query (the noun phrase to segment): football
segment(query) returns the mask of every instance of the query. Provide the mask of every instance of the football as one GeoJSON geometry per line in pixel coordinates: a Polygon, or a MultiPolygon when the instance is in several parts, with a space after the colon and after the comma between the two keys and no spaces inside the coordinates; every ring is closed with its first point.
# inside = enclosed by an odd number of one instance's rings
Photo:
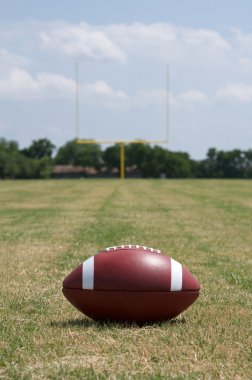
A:
{"type": "Polygon", "coordinates": [[[137,245],[122,245],[108,248],[86,260],[69,274],[63,281],[63,293],[67,300],[80,311],[94,320],[126,321],[145,322],[169,320],[177,316],[191,305],[199,296],[200,285],[197,279],[183,266],[175,260],[155,249],[137,245]]]}

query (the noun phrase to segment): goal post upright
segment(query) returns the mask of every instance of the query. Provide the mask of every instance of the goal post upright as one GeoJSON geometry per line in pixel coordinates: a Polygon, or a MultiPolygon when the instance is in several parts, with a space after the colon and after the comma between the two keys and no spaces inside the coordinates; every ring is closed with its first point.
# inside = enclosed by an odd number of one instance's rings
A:
{"type": "Polygon", "coordinates": [[[167,144],[169,141],[170,117],[170,93],[169,95],[170,87],[170,68],[168,63],[166,66],[166,87],[165,102],[166,118],[165,122],[166,126],[165,131],[165,135],[164,139],[134,139],[125,140],[127,139],[113,140],[87,139],[80,138],[80,117],[79,94],[80,90],[79,79],[79,65],[77,61],[75,64],[75,70],[76,92],[75,97],[76,105],[75,103],[76,117],[76,135],[77,133],[76,142],[78,144],[92,144],[107,145],[114,144],[119,145],[120,149],[120,176],[121,180],[125,179],[125,145],[130,144],[167,144]]]}
{"type": "Polygon", "coordinates": [[[121,180],[125,179],[125,151],[124,142],[121,142],[120,145],[120,176],[121,180]]]}
{"type": "Polygon", "coordinates": [[[76,133],[78,140],[80,136],[80,125],[79,108],[79,65],[77,61],[75,64],[75,82],[76,86],[75,97],[75,102],[76,120],[76,133]]]}
{"type": "Polygon", "coordinates": [[[170,122],[170,67],[168,63],[166,66],[166,92],[165,101],[166,119],[165,138],[165,143],[167,143],[169,142],[170,122]]]}

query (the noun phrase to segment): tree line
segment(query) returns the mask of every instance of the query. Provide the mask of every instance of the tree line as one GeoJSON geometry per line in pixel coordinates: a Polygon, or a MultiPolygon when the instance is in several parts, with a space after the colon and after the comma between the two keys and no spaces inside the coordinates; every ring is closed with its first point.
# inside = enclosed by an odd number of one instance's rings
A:
{"type": "MultiPolygon", "coordinates": [[[[105,167],[107,172],[120,167],[120,149],[119,145],[110,146],[103,150],[99,144],[77,144],[75,140],[69,141],[58,149],[57,151],[55,145],[49,140],[45,138],[33,141],[29,147],[20,150],[17,142],[0,139],[0,178],[24,178],[50,178],[55,165],[67,165],[89,167],[95,168],[99,174],[105,167]]],[[[148,144],[129,144],[125,146],[125,158],[127,167],[136,169],[143,178],[158,178],[162,177],[171,178],[252,178],[252,149],[245,151],[237,149],[229,151],[218,150],[215,148],[210,148],[207,153],[206,158],[202,160],[193,160],[188,153],[182,152],[173,152],[159,146],[151,146],[148,144]]]]}

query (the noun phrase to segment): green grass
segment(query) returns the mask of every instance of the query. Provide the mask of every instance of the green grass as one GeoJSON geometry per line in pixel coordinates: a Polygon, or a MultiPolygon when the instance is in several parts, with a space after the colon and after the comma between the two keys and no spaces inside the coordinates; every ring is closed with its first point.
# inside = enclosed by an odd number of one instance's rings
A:
{"type": "Polygon", "coordinates": [[[130,379],[252,379],[252,181],[169,180],[130,180],[123,182],[115,180],[75,180],[71,181],[0,181],[0,276],[1,280],[0,378],[9,379],[130,379]],[[98,324],[82,315],[65,300],[61,292],[61,283],[65,275],[89,256],[106,247],[128,243],[142,244],[160,249],[181,262],[199,278],[202,288],[199,300],[179,317],[170,322],[139,327],[135,325],[98,324]]]}

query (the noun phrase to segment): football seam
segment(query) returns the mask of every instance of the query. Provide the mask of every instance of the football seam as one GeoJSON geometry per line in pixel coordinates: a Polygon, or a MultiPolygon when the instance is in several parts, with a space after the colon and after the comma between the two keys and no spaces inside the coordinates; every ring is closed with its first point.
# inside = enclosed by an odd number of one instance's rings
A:
{"type": "Polygon", "coordinates": [[[107,248],[106,247],[104,251],[109,252],[118,250],[127,249],[137,249],[149,252],[156,253],[161,253],[161,251],[157,249],[140,245],[136,245],[128,244],[127,245],[113,246],[107,248]]]}

